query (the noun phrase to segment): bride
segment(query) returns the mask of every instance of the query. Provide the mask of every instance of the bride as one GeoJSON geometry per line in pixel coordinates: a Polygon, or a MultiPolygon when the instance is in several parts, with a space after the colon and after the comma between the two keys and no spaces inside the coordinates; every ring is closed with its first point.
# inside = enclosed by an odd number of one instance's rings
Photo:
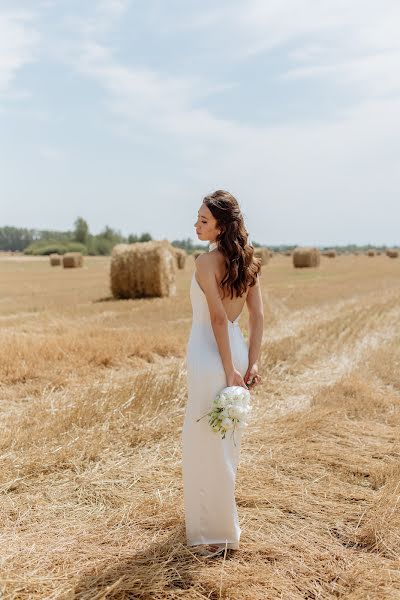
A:
{"type": "Polygon", "coordinates": [[[227,386],[241,386],[251,390],[261,382],[258,366],[263,330],[264,317],[260,283],[261,261],[254,256],[253,247],[248,244],[248,234],[238,202],[228,191],[219,190],[203,198],[195,225],[198,239],[209,242],[209,252],[200,255],[196,260],[190,288],[190,296],[192,307],[192,325],[186,351],[188,394],[182,433],[182,465],[186,538],[187,546],[199,546],[198,553],[208,557],[220,555],[225,549],[238,549],[241,532],[235,498],[235,482],[240,450],[241,429],[235,432],[235,445],[230,435],[223,439],[220,434],[213,432],[207,420],[196,421],[209,410],[217,393],[227,386]],[[248,323],[249,339],[247,344],[239,325],[239,318],[246,303],[250,319],[248,323]]]}

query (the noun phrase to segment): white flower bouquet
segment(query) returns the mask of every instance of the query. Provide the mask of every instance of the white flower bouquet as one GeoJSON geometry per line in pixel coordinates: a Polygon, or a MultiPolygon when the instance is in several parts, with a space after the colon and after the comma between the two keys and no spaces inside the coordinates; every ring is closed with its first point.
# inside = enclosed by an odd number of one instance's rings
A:
{"type": "Polygon", "coordinates": [[[242,428],[248,426],[248,419],[252,408],[250,404],[250,393],[248,389],[240,386],[229,386],[222,389],[214,399],[211,411],[199,418],[196,422],[209,415],[209,424],[214,432],[220,432],[223,440],[225,438],[227,431],[231,430],[234,438],[235,427],[242,428]]]}

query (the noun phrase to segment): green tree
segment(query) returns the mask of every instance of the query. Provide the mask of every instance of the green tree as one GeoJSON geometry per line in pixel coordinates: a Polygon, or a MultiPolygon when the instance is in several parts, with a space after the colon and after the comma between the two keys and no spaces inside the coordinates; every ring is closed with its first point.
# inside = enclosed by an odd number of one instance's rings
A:
{"type": "Polygon", "coordinates": [[[139,241],[141,242],[150,241],[152,240],[152,237],[150,233],[146,232],[144,233],[142,233],[138,240],[139,241]]]}
{"type": "Polygon", "coordinates": [[[89,232],[89,228],[87,223],[82,217],[78,217],[74,224],[74,240],[82,244],[87,245],[88,241],[89,232]]]}
{"type": "Polygon", "coordinates": [[[10,226],[5,226],[0,228],[0,250],[11,251],[22,251],[39,236],[37,230],[22,228],[18,228],[10,226]]]}

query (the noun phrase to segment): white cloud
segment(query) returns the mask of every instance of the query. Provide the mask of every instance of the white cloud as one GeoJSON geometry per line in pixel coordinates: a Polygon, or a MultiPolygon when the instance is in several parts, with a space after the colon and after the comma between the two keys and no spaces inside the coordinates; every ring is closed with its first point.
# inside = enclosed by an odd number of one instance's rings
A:
{"type": "Polygon", "coordinates": [[[130,4],[129,0],[95,0],[90,6],[91,11],[89,16],[84,17],[78,16],[73,16],[65,20],[70,24],[71,30],[77,30],[82,37],[88,40],[94,40],[99,36],[107,33],[118,25],[120,20],[127,10],[130,4]]]}
{"type": "Polygon", "coordinates": [[[359,86],[359,91],[364,97],[389,95],[400,92],[400,37],[398,31],[398,25],[400,21],[400,4],[395,0],[384,0],[379,3],[369,0],[354,0],[350,3],[345,0],[327,0],[323,2],[311,0],[272,0],[267,3],[260,0],[250,0],[237,17],[235,26],[242,32],[248,45],[243,54],[247,56],[266,52],[279,46],[288,48],[287,53],[288,59],[295,65],[284,75],[288,78],[329,78],[331,82],[346,83],[359,86]]]}
{"type": "Polygon", "coordinates": [[[108,104],[113,113],[128,119],[137,126],[146,128],[156,133],[161,133],[188,137],[195,136],[208,139],[216,135],[223,135],[230,138],[232,125],[230,122],[215,118],[208,110],[193,107],[194,103],[205,96],[219,92],[230,85],[208,85],[203,79],[192,76],[181,78],[164,75],[150,69],[130,67],[119,63],[113,56],[112,50],[103,45],[93,42],[86,42],[81,48],[81,53],[75,60],[74,66],[81,73],[97,82],[106,91],[108,104]]]}
{"type": "Polygon", "coordinates": [[[34,61],[37,58],[35,54],[39,43],[40,37],[37,31],[32,25],[33,15],[26,12],[10,12],[6,13],[0,13],[0,94],[3,95],[9,90],[20,69],[25,65],[34,61]]]}
{"type": "Polygon", "coordinates": [[[252,61],[257,55],[266,55],[280,48],[280,60],[292,65],[282,77],[293,78],[330,78],[330,82],[346,83],[359,86],[360,93],[367,99],[370,93],[380,95],[398,93],[400,85],[400,3],[396,0],[383,0],[378,3],[374,0],[324,0],[251,0],[241,0],[237,2],[228,2],[218,8],[193,14],[191,21],[194,28],[205,28],[214,48],[218,42],[218,51],[225,50],[224,57],[230,62],[252,61]]]}
{"type": "Polygon", "coordinates": [[[118,18],[122,16],[129,6],[129,0],[98,0],[98,10],[105,15],[113,16],[114,18],[118,18]]]}
{"type": "Polygon", "coordinates": [[[38,154],[45,160],[49,162],[58,162],[65,158],[65,153],[63,149],[53,146],[40,143],[37,149],[38,154]]]}

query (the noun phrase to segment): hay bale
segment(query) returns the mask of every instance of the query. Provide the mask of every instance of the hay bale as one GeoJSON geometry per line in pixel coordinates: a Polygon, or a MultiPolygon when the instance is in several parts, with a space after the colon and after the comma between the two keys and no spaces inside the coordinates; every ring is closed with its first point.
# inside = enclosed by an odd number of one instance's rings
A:
{"type": "Polygon", "coordinates": [[[64,268],[73,268],[82,267],[83,265],[83,257],[81,253],[79,252],[69,252],[65,254],[64,254],[62,258],[64,268]]]}
{"type": "Polygon", "coordinates": [[[366,255],[370,257],[374,257],[375,255],[375,251],[373,250],[368,250],[366,254],[366,255]]]}
{"type": "Polygon", "coordinates": [[[337,254],[336,251],[337,250],[331,249],[329,250],[325,250],[327,251],[322,252],[322,255],[329,258],[335,258],[337,254]]]}
{"type": "Polygon", "coordinates": [[[292,252],[290,251],[286,251],[285,253],[284,251],[284,256],[288,256],[288,257],[292,256],[292,252]]]}
{"type": "Polygon", "coordinates": [[[130,244],[118,244],[112,249],[110,271],[110,284],[112,295],[116,298],[166,297],[175,295],[176,291],[175,277],[176,273],[176,260],[173,248],[168,241],[156,241],[141,242],[130,244]]]}
{"type": "Polygon", "coordinates": [[[49,255],[50,261],[50,265],[53,266],[57,266],[61,265],[61,255],[60,255],[56,253],[53,253],[49,255]]]}
{"type": "Polygon", "coordinates": [[[320,252],[318,248],[312,247],[297,247],[293,252],[293,265],[295,268],[314,267],[319,266],[320,262],[320,252]]]}
{"type": "Polygon", "coordinates": [[[187,254],[185,250],[177,247],[174,247],[176,262],[178,269],[184,269],[186,260],[187,254]]]}
{"type": "Polygon", "coordinates": [[[270,251],[268,248],[264,247],[258,247],[254,248],[254,256],[261,259],[261,264],[262,266],[268,264],[268,263],[270,259],[270,251]]]}
{"type": "Polygon", "coordinates": [[[391,258],[398,258],[399,256],[399,251],[396,249],[387,249],[386,251],[386,255],[391,258]]]}

